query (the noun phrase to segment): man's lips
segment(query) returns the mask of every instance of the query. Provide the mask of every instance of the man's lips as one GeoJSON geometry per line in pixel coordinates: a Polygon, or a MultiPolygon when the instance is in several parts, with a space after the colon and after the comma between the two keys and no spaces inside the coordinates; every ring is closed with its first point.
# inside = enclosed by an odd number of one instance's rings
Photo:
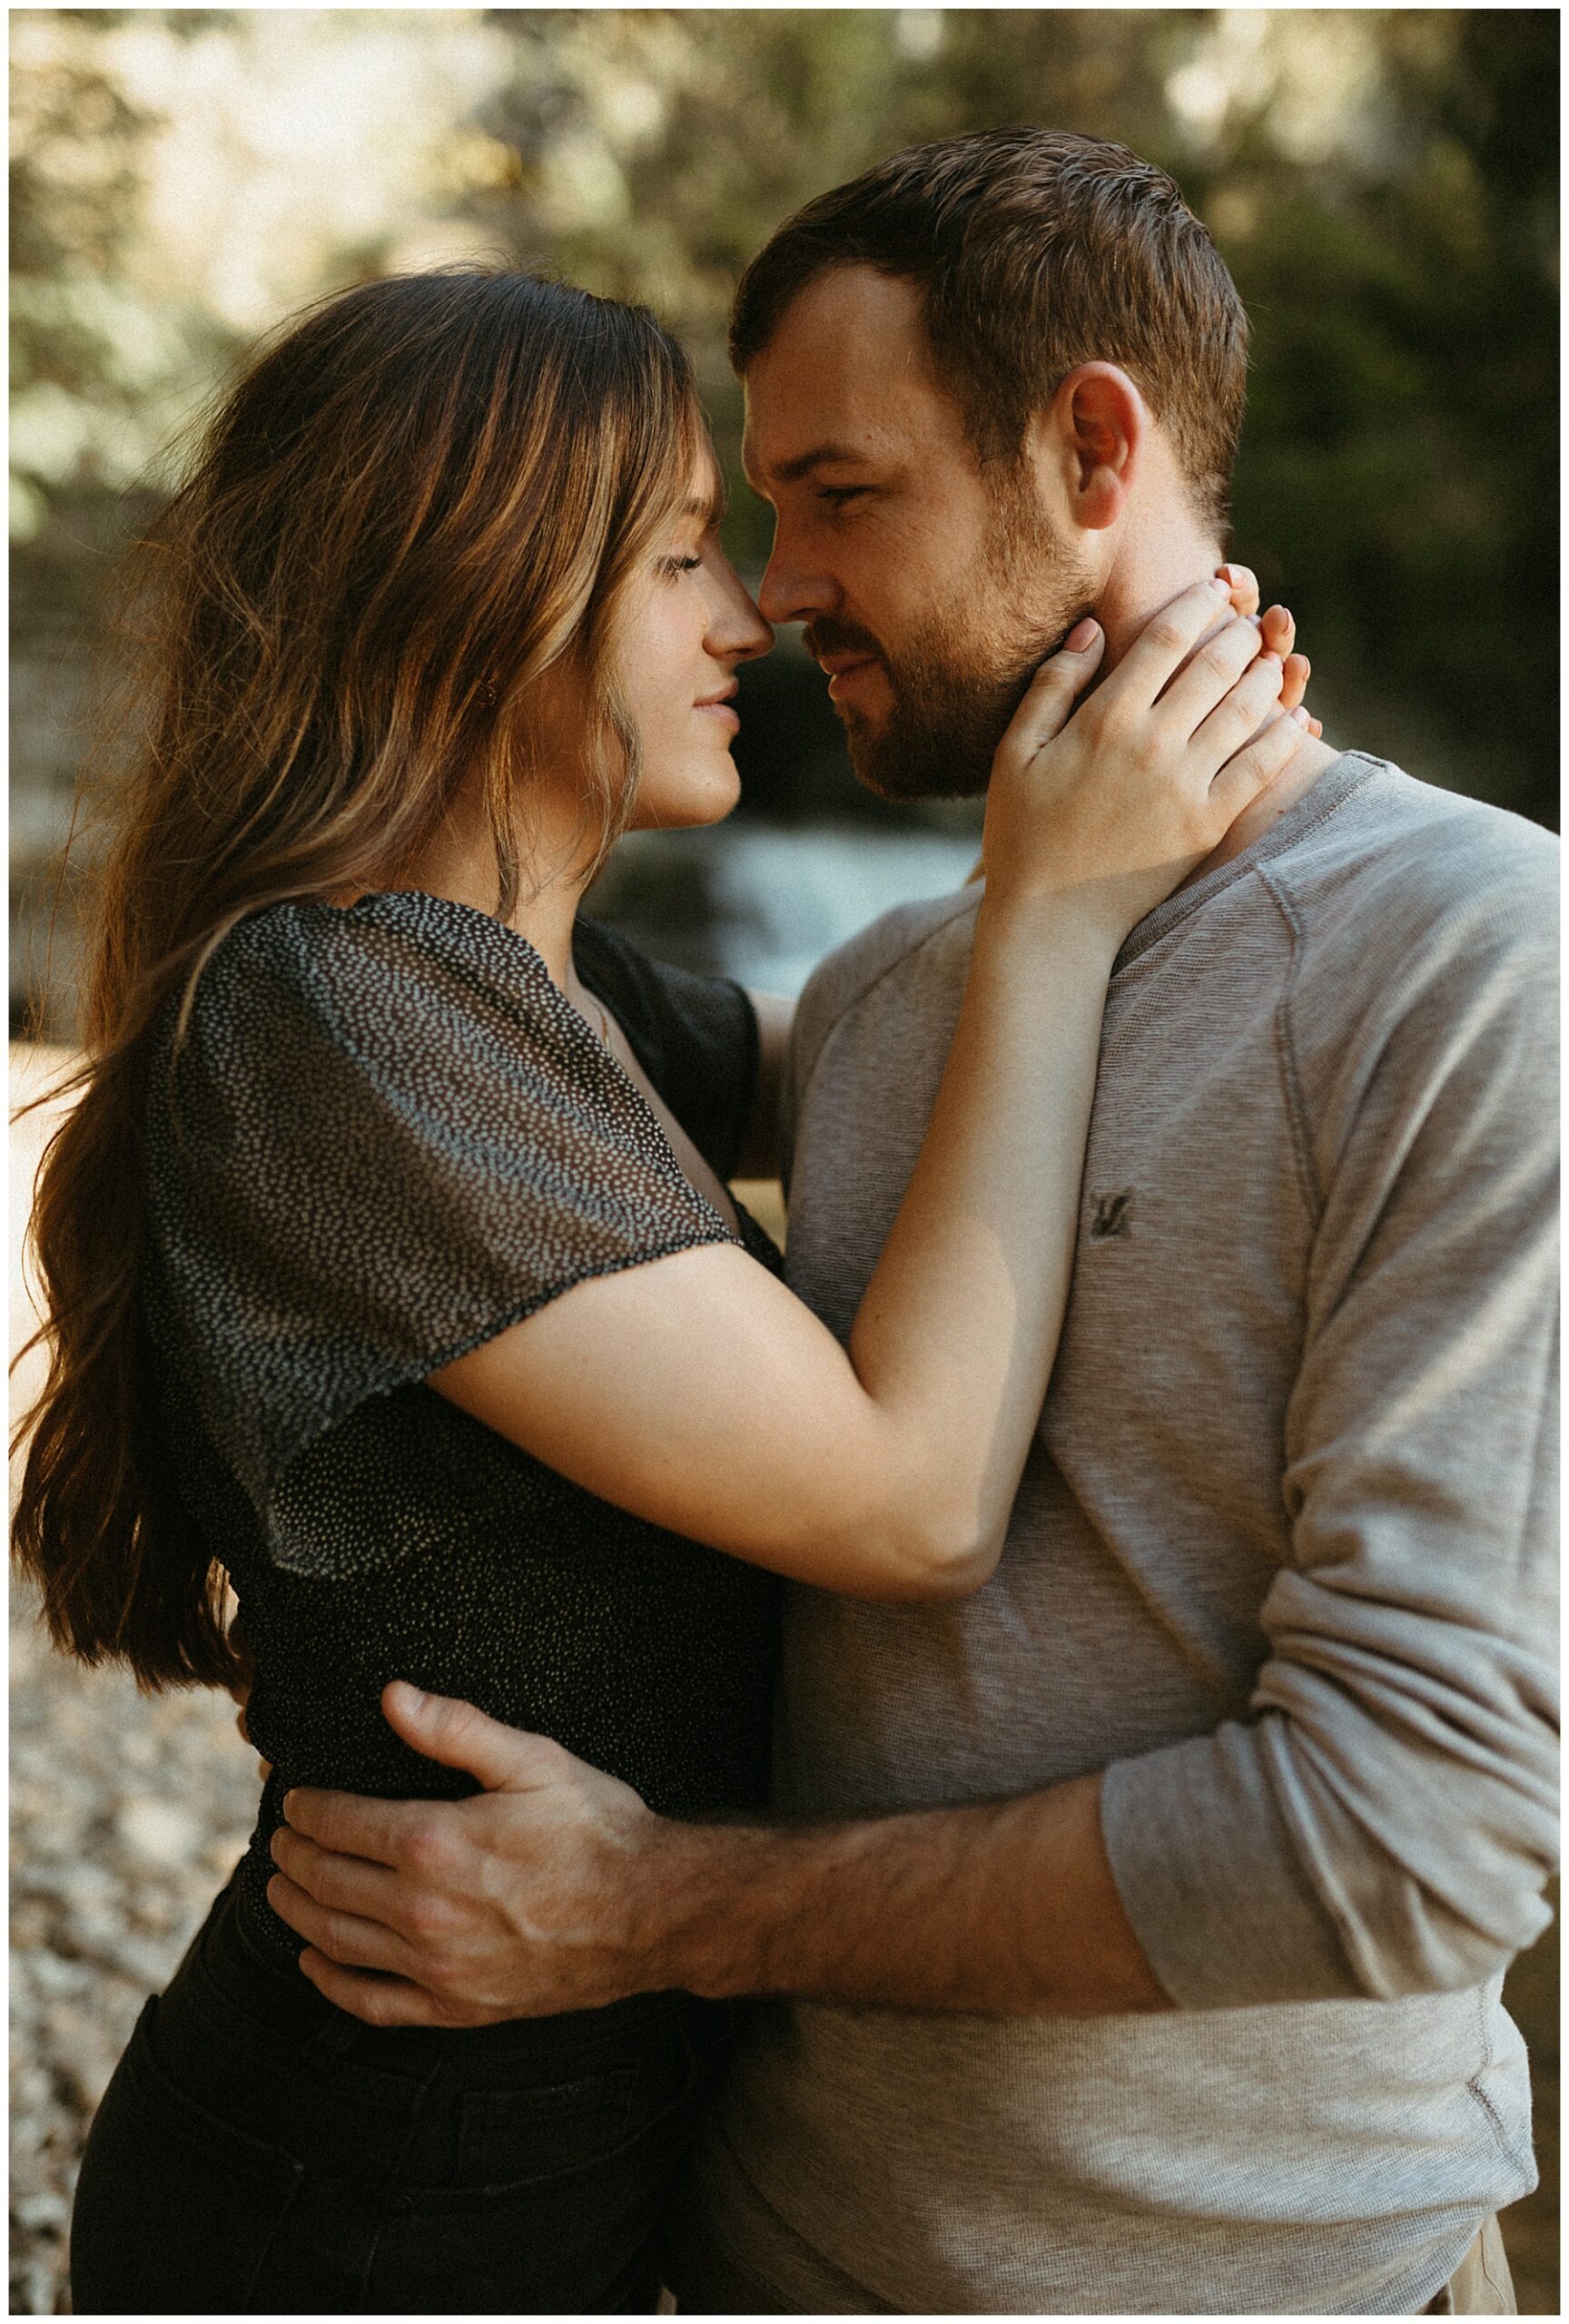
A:
{"type": "Polygon", "coordinates": [[[820,664],[829,676],[829,698],[837,701],[845,688],[854,684],[860,674],[881,667],[879,658],[873,655],[856,655],[824,657],[820,664]]]}

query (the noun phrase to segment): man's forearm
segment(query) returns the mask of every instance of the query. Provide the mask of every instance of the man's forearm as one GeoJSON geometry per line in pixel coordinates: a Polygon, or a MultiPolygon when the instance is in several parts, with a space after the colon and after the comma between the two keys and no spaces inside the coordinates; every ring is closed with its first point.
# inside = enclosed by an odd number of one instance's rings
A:
{"type": "Polygon", "coordinates": [[[1090,2014],[1168,2008],[1117,1896],[1099,1826],[1099,1777],[1086,1777],[1020,1798],[827,1826],[663,1826],[646,1859],[648,1957],[660,1983],[717,1997],[770,1993],[913,2008],[1090,2014]]]}
{"type": "Polygon", "coordinates": [[[1101,1834],[1096,1774],[1016,1798],[825,1825],[686,1823],[653,1815],[634,1791],[543,1738],[507,1728],[469,1706],[394,1683],[382,1696],[388,1722],[413,1748],[477,1777],[486,1788],[459,1802],[394,1802],[307,1789],[291,1792],[271,1850],[280,1870],[268,1889],[274,1908],[308,1943],[301,1967],[335,2004],[373,2024],[471,2025],[602,2004],[636,1993],[679,1988],[718,1998],[769,1993],[916,2009],[1091,2014],[1169,2008],[1120,1902],[1101,1834]]]}

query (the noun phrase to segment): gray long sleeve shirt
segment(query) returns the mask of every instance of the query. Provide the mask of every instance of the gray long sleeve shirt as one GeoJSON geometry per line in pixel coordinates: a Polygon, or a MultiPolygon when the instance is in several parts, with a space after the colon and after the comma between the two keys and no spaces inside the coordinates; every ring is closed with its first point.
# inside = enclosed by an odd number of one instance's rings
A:
{"type": "MultiPolygon", "coordinates": [[[[1105,1767],[1104,1829],[1120,1896],[1177,2013],[1163,2018],[1011,2019],[798,2004],[763,2007],[703,2162],[704,2204],[721,2240],[799,2308],[931,2310],[1409,2313],[1442,2286],[1484,2216],[1533,2183],[1524,2050],[1497,1998],[1503,1965],[1540,1930],[1555,1831],[1553,1430],[1556,849],[1533,827],[1349,753],[1253,848],[1157,910],[1129,940],[1109,998],[1070,1317],[996,1579],[957,1606],[868,1605],[800,1588],[790,1593],[779,1736],[779,1798],[792,1811],[841,1816],[1021,1791],[1105,1767]]],[[[795,1041],[790,1280],[845,1336],[913,1165],[958,1016],[976,903],[973,893],[892,914],[825,963],[803,999],[795,1041]]]]}

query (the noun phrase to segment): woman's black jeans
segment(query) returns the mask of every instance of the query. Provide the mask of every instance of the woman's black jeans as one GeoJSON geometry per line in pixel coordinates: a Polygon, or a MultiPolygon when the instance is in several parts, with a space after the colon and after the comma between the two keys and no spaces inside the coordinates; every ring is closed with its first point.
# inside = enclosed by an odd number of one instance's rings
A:
{"type": "Polygon", "coordinates": [[[239,1925],[233,1888],[224,1891],[163,1996],[147,2003],[93,2125],[81,2171],[72,2236],[72,2290],[77,2313],[613,2313],[653,2310],[659,2290],[656,2249],[666,2206],[727,2045],[728,2014],[678,1994],[646,1997],[598,2011],[464,2032],[368,2028],[328,2004],[301,1974],[266,1959],[239,1925]]]}

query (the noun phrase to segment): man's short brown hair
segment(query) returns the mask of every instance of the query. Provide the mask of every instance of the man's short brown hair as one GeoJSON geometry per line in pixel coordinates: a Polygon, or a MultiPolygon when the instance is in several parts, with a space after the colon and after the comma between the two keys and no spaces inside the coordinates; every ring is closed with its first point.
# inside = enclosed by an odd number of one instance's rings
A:
{"type": "Polygon", "coordinates": [[[917,286],[938,375],[963,411],[968,431],[982,461],[1015,459],[1030,421],[1077,365],[1098,359],[1120,364],[1135,381],[1169,435],[1203,518],[1223,531],[1244,401],[1248,325],[1234,284],[1207,231],[1167,174],[1121,146],[1066,132],[1021,126],[903,150],[810,202],[781,226],[742,276],[729,333],[731,359],[740,374],[769,343],[787,306],[812,281],[836,265],[864,264],[917,286]]]}

